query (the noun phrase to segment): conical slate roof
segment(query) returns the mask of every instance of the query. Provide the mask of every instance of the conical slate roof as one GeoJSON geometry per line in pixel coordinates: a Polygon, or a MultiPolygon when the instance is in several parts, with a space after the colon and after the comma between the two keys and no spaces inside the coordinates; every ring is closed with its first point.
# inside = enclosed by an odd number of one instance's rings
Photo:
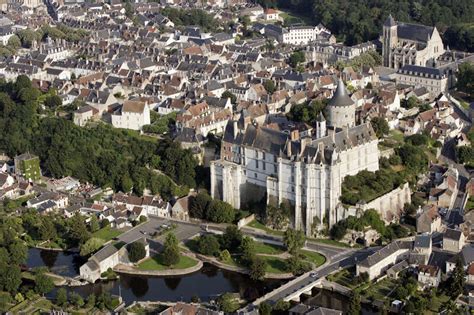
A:
{"type": "Polygon", "coordinates": [[[322,112],[320,112],[317,117],[316,119],[318,122],[322,122],[326,120],[322,112]]]}
{"type": "Polygon", "coordinates": [[[395,20],[394,19],[391,14],[389,16],[384,23],[384,27],[385,26],[391,27],[397,25],[395,20]]]}
{"type": "Polygon", "coordinates": [[[350,98],[343,82],[342,79],[339,79],[339,82],[336,90],[331,100],[329,101],[328,106],[349,106],[354,104],[354,101],[350,98]]]}

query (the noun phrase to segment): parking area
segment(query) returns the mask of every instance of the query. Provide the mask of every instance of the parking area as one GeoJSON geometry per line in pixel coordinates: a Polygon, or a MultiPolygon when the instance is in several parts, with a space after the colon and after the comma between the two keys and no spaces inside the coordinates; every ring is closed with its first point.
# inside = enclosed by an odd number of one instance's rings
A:
{"type": "Polygon", "coordinates": [[[148,221],[145,223],[133,228],[130,230],[122,234],[118,238],[118,240],[127,243],[131,242],[140,238],[145,237],[148,239],[152,239],[160,243],[164,241],[164,237],[160,237],[159,235],[163,235],[167,230],[171,230],[171,227],[174,223],[175,227],[172,230],[174,234],[175,234],[179,241],[183,241],[192,237],[200,232],[200,227],[195,225],[180,222],[172,221],[164,218],[150,217],[148,221]]]}

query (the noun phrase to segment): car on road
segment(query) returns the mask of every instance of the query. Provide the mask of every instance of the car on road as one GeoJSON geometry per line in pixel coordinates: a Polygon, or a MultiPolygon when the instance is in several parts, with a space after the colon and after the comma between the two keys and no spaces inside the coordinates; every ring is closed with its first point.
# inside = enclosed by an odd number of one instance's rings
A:
{"type": "Polygon", "coordinates": [[[316,278],[317,277],[317,273],[315,272],[311,272],[310,275],[311,278],[316,278]]]}
{"type": "Polygon", "coordinates": [[[148,234],[147,231],[143,231],[142,229],[141,233],[144,235],[147,235],[148,234]]]}

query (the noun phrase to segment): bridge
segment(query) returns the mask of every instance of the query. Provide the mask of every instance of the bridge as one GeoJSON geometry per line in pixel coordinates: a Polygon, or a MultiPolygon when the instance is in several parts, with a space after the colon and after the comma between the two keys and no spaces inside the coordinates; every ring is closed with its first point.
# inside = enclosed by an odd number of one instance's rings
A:
{"type": "Polygon", "coordinates": [[[342,268],[348,268],[355,265],[357,261],[363,260],[375,251],[375,248],[368,248],[357,251],[345,253],[337,260],[326,265],[304,274],[286,283],[244,307],[237,312],[242,315],[252,313],[256,310],[261,303],[266,302],[270,304],[274,304],[279,300],[299,302],[302,294],[311,295],[314,288],[324,288],[336,291],[345,294],[350,294],[350,289],[349,288],[332,283],[325,280],[326,276],[342,268]]]}

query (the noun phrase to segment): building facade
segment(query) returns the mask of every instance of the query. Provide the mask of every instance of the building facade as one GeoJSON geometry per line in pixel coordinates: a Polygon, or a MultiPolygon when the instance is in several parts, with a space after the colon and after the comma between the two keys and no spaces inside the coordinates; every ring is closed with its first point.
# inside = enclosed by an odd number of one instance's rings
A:
{"type": "Polygon", "coordinates": [[[381,40],[383,46],[382,53],[384,66],[396,69],[401,68],[406,65],[426,66],[431,67],[435,66],[436,59],[445,52],[441,37],[436,27],[432,27],[421,25],[398,22],[390,15],[385,22],[383,26],[383,32],[381,40]]]}
{"type": "Polygon", "coordinates": [[[350,103],[342,80],[329,105],[330,119],[327,123],[323,119],[318,119],[315,137],[300,137],[298,131],[294,131],[289,134],[253,124],[248,117],[241,116],[238,121],[230,121],[224,133],[220,159],[211,163],[211,193],[214,198],[222,199],[237,209],[247,202],[265,199],[268,204],[278,205],[289,202],[293,209],[292,220],[295,228],[304,230],[308,235],[312,234],[314,226],[321,230],[325,225],[331,226],[344,217],[336,210],[341,193],[341,185],[345,176],[354,175],[363,170],[376,171],[379,167],[378,140],[370,124],[355,125],[355,104],[350,103]],[[350,117],[354,117],[354,122],[350,121],[350,117]]]}

